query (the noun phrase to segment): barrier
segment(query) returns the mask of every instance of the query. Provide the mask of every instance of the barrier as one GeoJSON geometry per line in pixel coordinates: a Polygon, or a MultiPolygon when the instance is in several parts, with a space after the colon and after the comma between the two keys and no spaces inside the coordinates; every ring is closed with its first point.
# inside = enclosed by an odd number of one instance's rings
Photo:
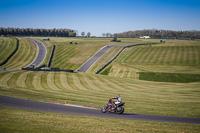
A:
{"type": "Polygon", "coordinates": [[[52,51],[48,62],[47,67],[50,67],[53,56],[55,48],[55,45],[53,45],[52,51]]]}
{"type": "Polygon", "coordinates": [[[0,67],[1,66],[7,63],[10,58],[17,52],[19,45],[19,41],[16,37],[17,43],[15,50],[9,55],[7,59],[6,59],[2,62],[0,63],[0,67]]]}
{"type": "Polygon", "coordinates": [[[98,74],[99,73],[104,69],[110,64],[123,52],[125,48],[127,48],[135,46],[146,45],[158,44],[160,43],[149,43],[145,44],[136,44],[123,47],[121,51],[110,61],[96,72],[95,74],[98,74]]]}
{"type": "Polygon", "coordinates": [[[61,72],[59,71],[68,72],[75,72],[72,70],[67,70],[56,68],[48,68],[44,69],[40,68],[34,68],[36,69],[32,68],[23,68],[20,70],[24,70],[35,71],[54,71],[61,72]]]}

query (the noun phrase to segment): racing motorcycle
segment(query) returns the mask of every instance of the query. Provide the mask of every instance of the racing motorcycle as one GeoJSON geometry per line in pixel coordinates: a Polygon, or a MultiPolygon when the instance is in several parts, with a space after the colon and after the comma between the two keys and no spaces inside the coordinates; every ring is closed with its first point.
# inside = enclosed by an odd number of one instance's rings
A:
{"type": "Polygon", "coordinates": [[[101,108],[101,112],[103,113],[110,112],[114,112],[120,114],[122,114],[124,111],[124,107],[122,106],[125,106],[125,103],[115,102],[115,104],[113,108],[112,105],[106,105],[101,108]]]}

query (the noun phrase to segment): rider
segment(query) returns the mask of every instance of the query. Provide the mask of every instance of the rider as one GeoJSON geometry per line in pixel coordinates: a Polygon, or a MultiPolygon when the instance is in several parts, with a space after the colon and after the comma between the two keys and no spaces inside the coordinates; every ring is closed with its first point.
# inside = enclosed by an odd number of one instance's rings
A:
{"type": "MultiPolygon", "coordinates": [[[[105,106],[108,107],[110,105],[112,108],[113,111],[115,107],[115,103],[116,104],[122,103],[122,97],[121,99],[120,95],[115,96],[117,97],[110,98],[108,104],[105,106]],[[117,102],[113,102],[112,99],[117,99],[117,102]]],[[[109,110],[111,110],[110,107],[109,110]]]]}
{"type": "Polygon", "coordinates": [[[117,102],[114,104],[122,103],[122,97],[121,99],[120,95],[116,95],[118,96],[111,98],[113,99],[117,99],[117,102]]]}
{"type": "Polygon", "coordinates": [[[115,104],[112,100],[112,98],[110,98],[106,106],[108,112],[109,111],[110,111],[114,109],[114,104],[115,104]]]}

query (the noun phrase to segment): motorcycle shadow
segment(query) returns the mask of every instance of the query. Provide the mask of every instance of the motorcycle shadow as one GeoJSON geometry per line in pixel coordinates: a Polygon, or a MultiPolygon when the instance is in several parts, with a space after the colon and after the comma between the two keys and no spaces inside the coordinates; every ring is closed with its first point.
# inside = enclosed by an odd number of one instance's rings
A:
{"type": "Polygon", "coordinates": [[[126,113],[120,114],[113,112],[107,112],[108,114],[119,115],[129,116],[133,115],[137,115],[139,114],[131,113],[126,113]]]}

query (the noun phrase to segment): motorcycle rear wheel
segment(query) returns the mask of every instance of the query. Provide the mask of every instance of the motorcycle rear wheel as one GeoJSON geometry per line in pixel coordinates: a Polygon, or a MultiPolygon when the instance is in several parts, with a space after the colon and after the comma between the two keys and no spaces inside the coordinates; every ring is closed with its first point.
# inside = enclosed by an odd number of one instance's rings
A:
{"type": "Polygon", "coordinates": [[[121,114],[124,112],[124,108],[122,107],[121,106],[121,110],[116,112],[116,113],[121,114]]]}

